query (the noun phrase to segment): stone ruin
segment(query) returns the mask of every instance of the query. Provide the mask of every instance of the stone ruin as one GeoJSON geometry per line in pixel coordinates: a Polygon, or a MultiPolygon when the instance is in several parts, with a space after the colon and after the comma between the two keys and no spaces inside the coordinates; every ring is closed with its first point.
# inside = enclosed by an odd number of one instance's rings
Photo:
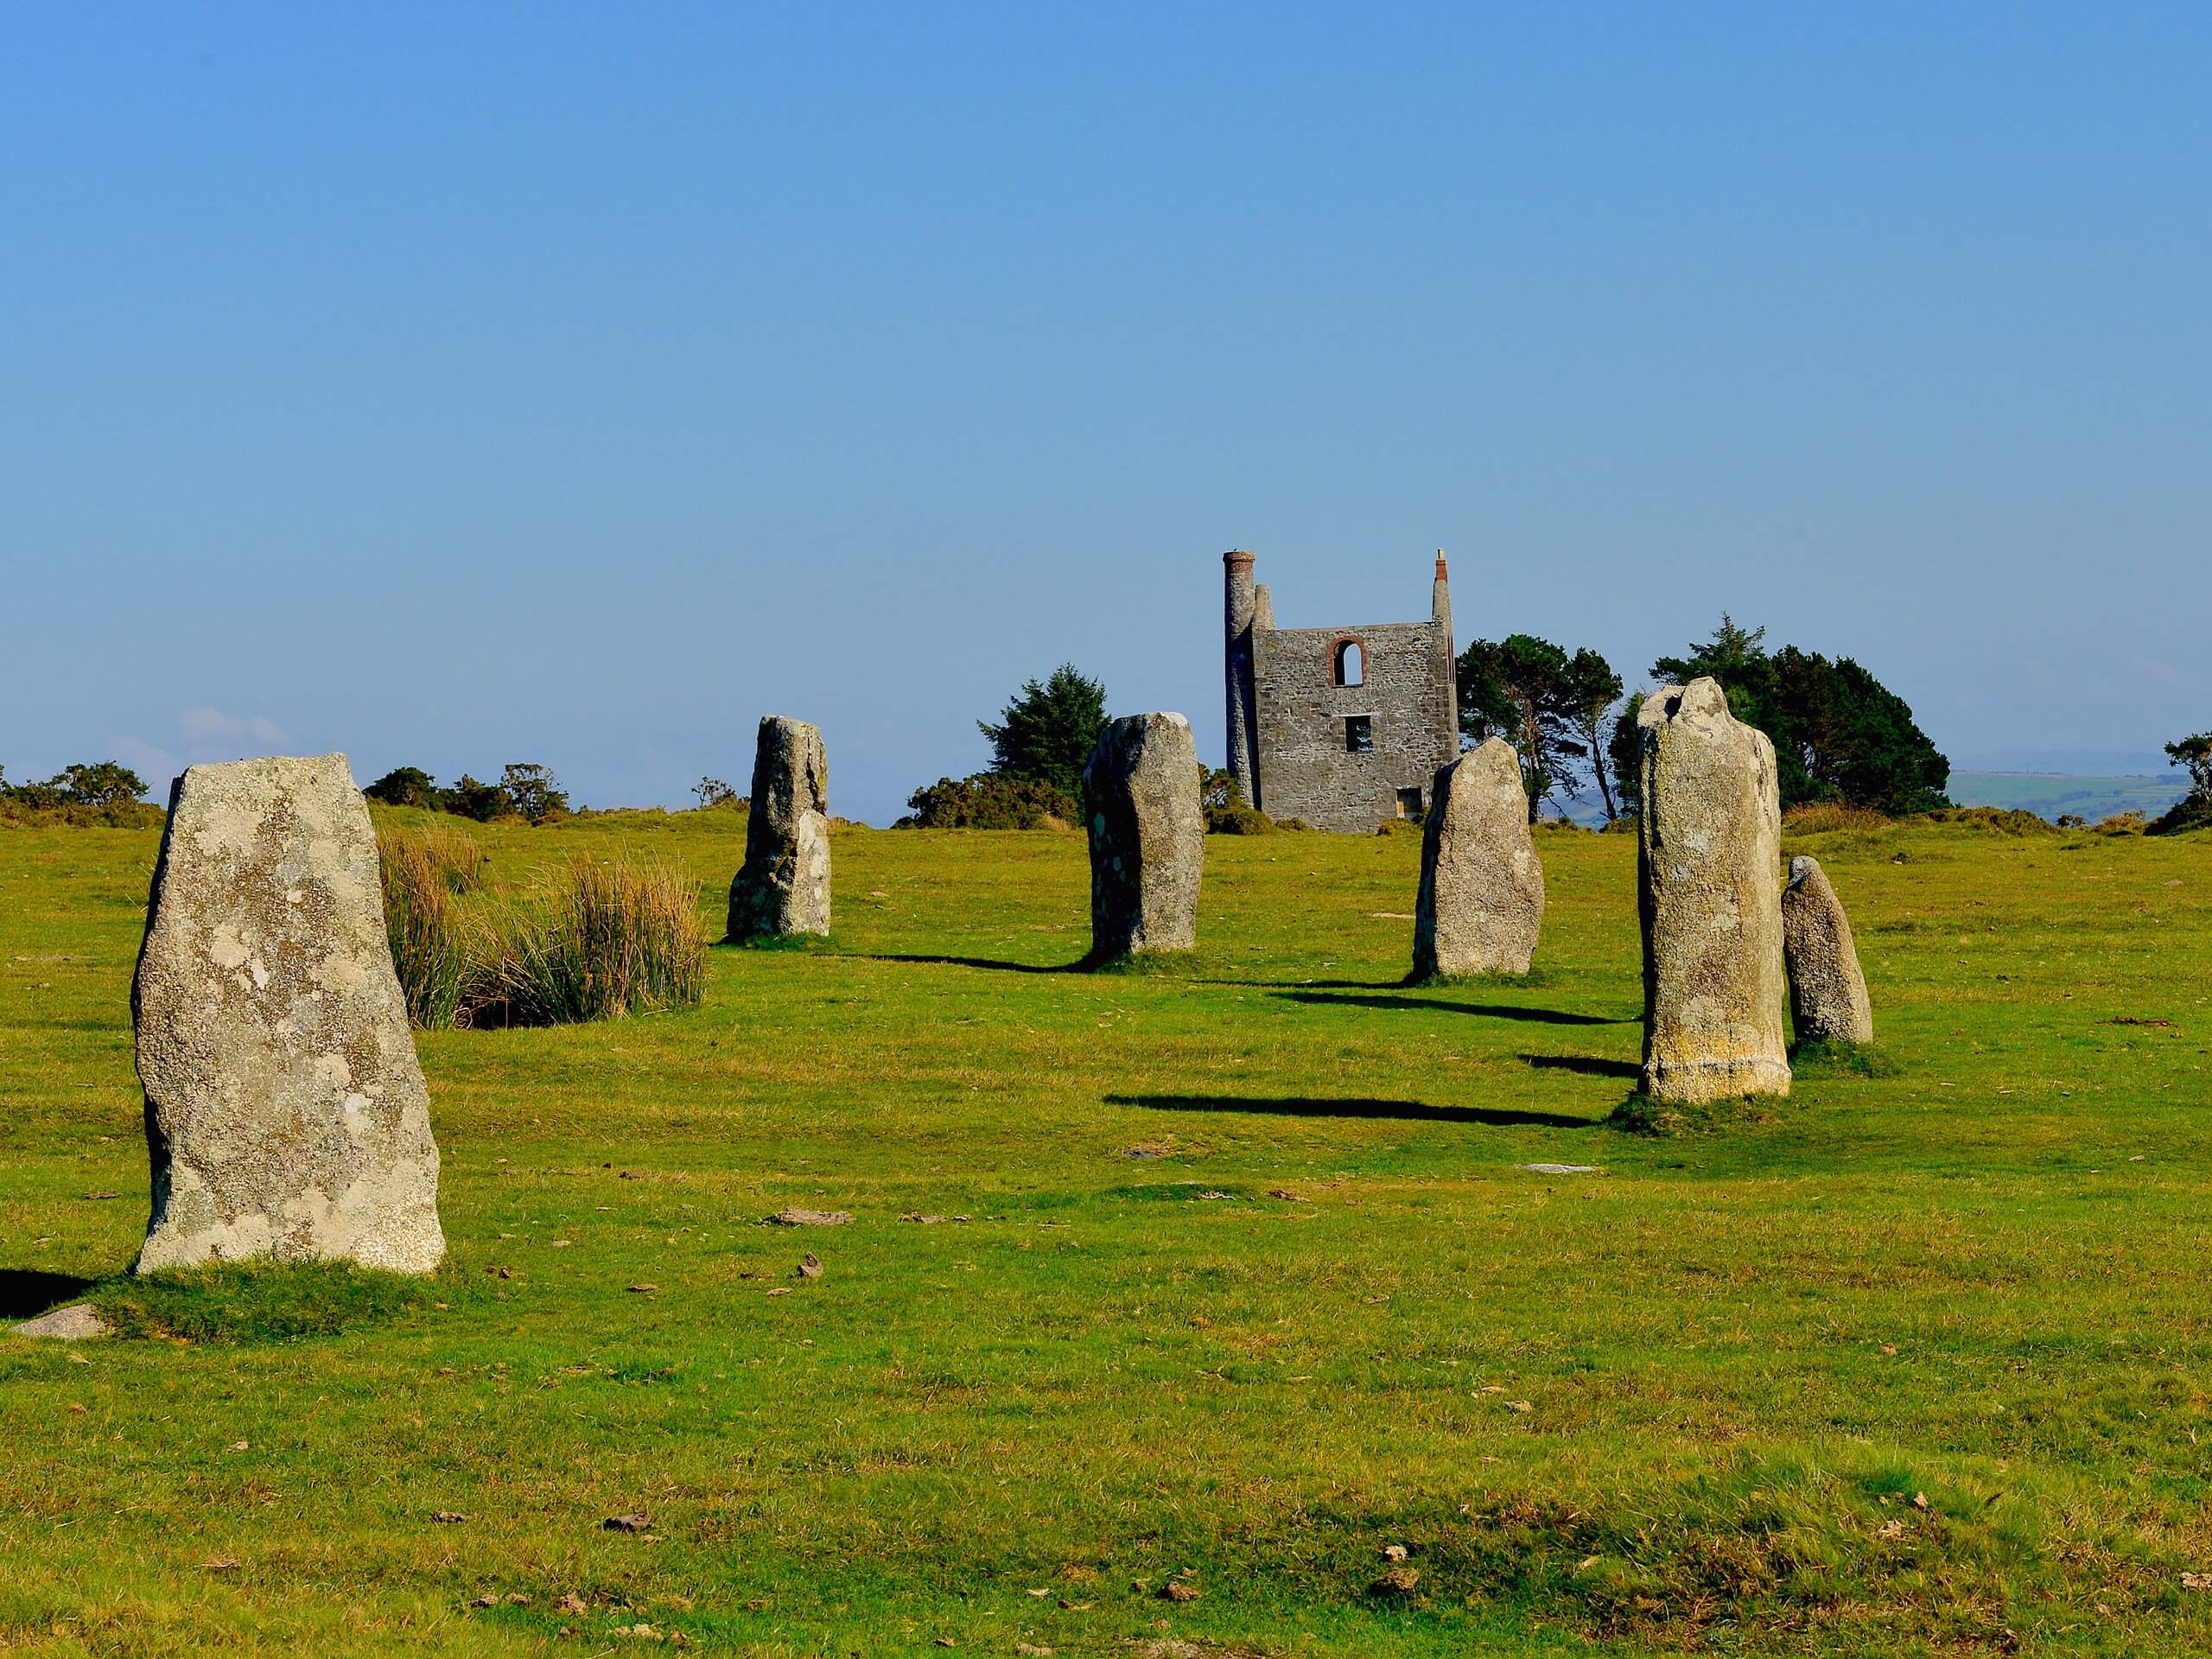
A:
{"type": "Polygon", "coordinates": [[[1456,669],[1446,563],[1440,552],[1435,560],[1428,621],[1302,629],[1277,628],[1268,588],[1255,582],[1255,556],[1241,550],[1224,554],[1228,767],[1244,804],[1278,819],[1298,818],[1319,830],[1370,833],[1384,819],[1422,820],[1433,774],[1460,752],[1456,669]]]}
{"type": "Polygon", "coordinates": [[[1191,950],[1196,944],[1196,912],[1204,862],[1205,827],[1201,800],[1201,772],[1191,728],[1179,713],[1149,713],[1114,719],[1103,729],[1082,776],[1092,880],[1093,962],[1141,953],[1191,950]]]}
{"type": "Polygon", "coordinates": [[[421,1273],[435,1268],[445,1250],[436,1206],[440,1158],[430,1129],[427,1091],[385,933],[378,846],[368,810],[342,753],[308,759],[265,759],[189,767],[173,786],[131,998],[151,1169],[152,1211],[137,1272],[251,1257],[349,1260],[376,1268],[421,1273]]]}
{"type": "Polygon", "coordinates": [[[1435,773],[1425,826],[1413,957],[1414,976],[1528,972],[1537,944],[1545,906],[1544,877],[1529,823],[1529,799],[1515,752],[1495,736],[1435,773]]]}
{"type": "Polygon", "coordinates": [[[727,931],[729,943],[766,936],[826,935],[830,928],[830,854],[826,797],[826,758],[820,730],[810,723],[780,716],[765,716],[759,725],[744,861],[729,888],[727,931]]]}
{"type": "Polygon", "coordinates": [[[1801,855],[1791,861],[1789,879],[1780,902],[1792,1019],[1797,1039],[1864,1044],[1875,1040],[1871,1001],[1857,956],[1849,919],[1817,859],[1801,855]]]}
{"type": "Polygon", "coordinates": [[[1639,715],[1639,906],[1643,945],[1645,996],[1643,1088],[1656,1102],[1694,1104],[1756,1094],[1787,1095],[1791,1085],[1783,1018],[1785,991],[1779,871],[1780,808],[1774,750],[1766,734],[1732,718],[1717,681],[1701,678],[1650,694],[1639,715]]]}

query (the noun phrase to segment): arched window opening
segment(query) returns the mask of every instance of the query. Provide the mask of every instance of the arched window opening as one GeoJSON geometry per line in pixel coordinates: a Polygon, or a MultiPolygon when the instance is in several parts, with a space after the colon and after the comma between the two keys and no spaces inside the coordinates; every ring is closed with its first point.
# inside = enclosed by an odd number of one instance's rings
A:
{"type": "Polygon", "coordinates": [[[1334,652],[1334,682],[1338,686],[1357,687],[1363,683],[1363,650],[1357,639],[1347,639],[1338,643],[1334,652]]]}

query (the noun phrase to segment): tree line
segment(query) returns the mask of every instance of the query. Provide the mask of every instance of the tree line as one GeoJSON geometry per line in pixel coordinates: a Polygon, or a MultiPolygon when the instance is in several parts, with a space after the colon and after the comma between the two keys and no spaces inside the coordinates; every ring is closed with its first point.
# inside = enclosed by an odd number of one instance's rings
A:
{"type": "MultiPolygon", "coordinates": [[[[1831,801],[1897,816],[1946,807],[1949,764],[1915,721],[1908,704],[1859,664],[1789,645],[1769,652],[1764,627],[1746,631],[1725,613],[1712,636],[1681,656],[1660,656],[1649,671],[1656,684],[1680,684],[1707,676],[1720,683],[1733,715],[1764,732],[1774,743],[1782,805],[1831,801]]],[[[1637,723],[1644,693],[1624,696],[1623,680],[1601,654],[1586,647],[1573,653],[1534,635],[1515,634],[1498,641],[1473,640],[1458,658],[1460,731],[1465,746],[1497,735],[1515,747],[1534,822],[1543,808],[1594,787],[1608,822],[1635,808],[1637,794],[1637,723]]]]}

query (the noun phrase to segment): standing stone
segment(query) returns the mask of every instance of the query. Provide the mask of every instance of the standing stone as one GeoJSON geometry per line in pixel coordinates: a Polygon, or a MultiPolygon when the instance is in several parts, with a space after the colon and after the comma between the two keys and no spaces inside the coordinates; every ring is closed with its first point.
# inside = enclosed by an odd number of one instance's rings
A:
{"type": "Polygon", "coordinates": [[[132,996],[151,1167],[152,1212],[137,1272],[254,1256],[351,1260],[374,1268],[429,1273],[444,1254],[436,1204],[439,1159],[429,1122],[429,1099],[386,937],[375,830],[343,753],[190,766],[173,786],[132,996]]]}
{"type": "Polygon", "coordinates": [[[1778,883],[1780,814],[1774,750],[1766,734],[1732,718],[1719,683],[1700,677],[1684,688],[1664,688],[1648,697],[1639,715],[1639,874],[1645,988],[1643,1087],[1655,1102],[1690,1104],[1758,1094],[1788,1094],[1790,1082],[1783,1021],[1785,986],[1778,883]]]}
{"type": "Polygon", "coordinates": [[[829,934],[830,925],[830,855],[826,796],[826,758],[821,734],[814,724],[781,716],[766,716],[760,722],[752,785],[745,860],[729,890],[728,934],[732,942],[769,935],[829,934]]]}
{"type": "Polygon", "coordinates": [[[1425,827],[1414,949],[1414,976],[1529,972],[1545,909],[1545,880],[1529,824],[1529,798],[1513,748],[1494,736],[1435,774],[1425,827]]]}
{"type": "Polygon", "coordinates": [[[1134,953],[1193,949],[1196,943],[1195,917],[1204,861],[1205,832],[1200,769],[1191,728],[1181,714],[1156,712],[1114,719],[1103,728],[1083,774],[1092,878],[1093,961],[1101,961],[1134,953]]]}
{"type": "Polygon", "coordinates": [[[1801,855],[1791,861],[1789,879],[1781,901],[1786,963],[1793,1020],[1798,1039],[1866,1044],[1874,1040],[1871,1001],[1857,957],[1849,919],[1816,858],[1801,855]]]}

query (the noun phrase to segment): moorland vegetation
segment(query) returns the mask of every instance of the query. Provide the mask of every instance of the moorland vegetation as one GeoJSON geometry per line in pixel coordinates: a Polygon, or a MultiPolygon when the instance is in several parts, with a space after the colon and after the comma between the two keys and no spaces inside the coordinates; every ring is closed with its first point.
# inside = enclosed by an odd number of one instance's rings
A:
{"type": "MultiPolygon", "coordinates": [[[[2212,834],[2102,836],[1965,813],[1905,820],[1818,802],[1792,812],[1784,851],[1816,853],[1853,912],[1886,1065],[1798,1052],[1795,1091],[1706,1133],[1627,1133],[1640,1008],[1633,838],[1562,831],[1542,837],[1550,902],[1535,973],[1522,981],[1404,986],[1417,837],[1271,835],[1209,844],[1198,953],[1136,974],[1081,974],[1089,883],[1080,836],[837,830],[837,936],[821,950],[706,951],[698,1002],[609,1023],[418,1033],[442,1152],[447,1266],[420,1285],[346,1270],[239,1269],[129,1281],[147,1179],[127,1001],[156,832],[24,827],[0,842],[0,1047],[10,1081],[0,1189],[0,1283],[16,1315],[89,1296],[125,1333],[90,1345],[0,1342],[0,1640],[24,1651],[617,1652],[674,1645],[745,1653],[1484,1656],[2173,1654],[2212,1650],[2203,1253],[2212,834]],[[792,1206],[850,1211],[849,1224],[800,1236],[759,1220],[792,1206]]],[[[443,859],[464,902],[533,888],[550,861],[672,855],[693,868],[692,936],[715,928],[744,815],[721,810],[477,824],[378,809],[385,830],[446,830],[474,845],[443,859]]]]}

